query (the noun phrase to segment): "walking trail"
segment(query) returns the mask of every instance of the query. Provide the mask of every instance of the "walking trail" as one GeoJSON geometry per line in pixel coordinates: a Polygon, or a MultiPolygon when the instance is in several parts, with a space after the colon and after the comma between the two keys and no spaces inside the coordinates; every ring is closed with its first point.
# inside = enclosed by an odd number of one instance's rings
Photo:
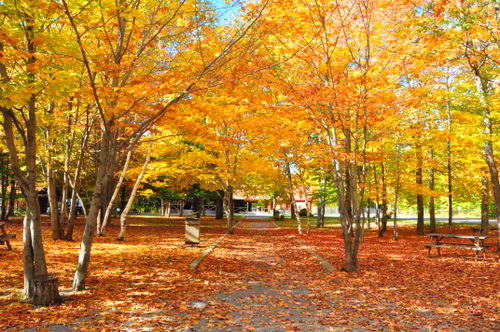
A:
{"type": "Polygon", "coordinates": [[[234,235],[228,236],[197,266],[197,277],[206,282],[215,282],[215,287],[224,289],[210,297],[191,302],[192,311],[204,312],[195,323],[178,329],[177,331],[310,331],[333,331],[324,320],[328,314],[328,304],[321,300],[322,296],[311,291],[308,286],[314,281],[320,279],[328,273],[311,254],[291,235],[286,235],[268,219],[255,219],[245,218],[235,229],[234,235]],[[218,266],[218,276],[213,276],[214,266],[218,266]],[[205,268],[209,269],[211,274],[206,273],[205,268]]]}

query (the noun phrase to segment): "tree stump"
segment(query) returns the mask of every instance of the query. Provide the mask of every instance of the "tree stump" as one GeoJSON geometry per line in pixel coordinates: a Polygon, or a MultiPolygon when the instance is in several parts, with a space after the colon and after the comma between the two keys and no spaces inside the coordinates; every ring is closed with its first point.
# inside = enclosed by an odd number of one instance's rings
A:
{"type": "Polygon", "coordinates": [[[58,289],[58,278],[54,277],[50,275],[39,275],[29,280],[29,289],[28,298],[29,302],[35,305],[39,305],[46,306],[52,304],[57,304],[62,302],[58,289]]]}

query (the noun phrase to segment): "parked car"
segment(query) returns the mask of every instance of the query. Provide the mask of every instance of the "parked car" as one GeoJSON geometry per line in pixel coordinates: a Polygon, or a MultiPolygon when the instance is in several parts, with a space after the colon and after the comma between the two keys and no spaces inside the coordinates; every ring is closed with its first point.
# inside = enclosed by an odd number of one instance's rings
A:
{"type": "MultiPolygon", "coordinates": [[[[80,200],[77,200],[76,212],[76,216],[83,214],[83,206],[80,200]]],[[[71,205],[71,201],[69,198],[66,203],[68,212],[69,213],[71,205]]],[[[47,209],[47,213],[50,217],[51,213],[51,209],[50,205],[47,209]]],[[[61,205],[59,201],[58,203],[58,210],[59,214],[61,210],[61,205]]]]}

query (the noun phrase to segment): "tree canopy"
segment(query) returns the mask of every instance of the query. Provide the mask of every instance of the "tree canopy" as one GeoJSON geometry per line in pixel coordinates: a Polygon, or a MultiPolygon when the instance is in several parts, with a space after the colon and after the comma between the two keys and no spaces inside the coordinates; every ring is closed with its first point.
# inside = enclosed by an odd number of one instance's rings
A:
{"type": "Polygon", "coordinates": [[[61,196],[65,203],[60,214],[52,216],[52,238],[72,239],[72,209],[81,198],[89,209],[73,288],[84,289],[95,227],[102,222],[113,186],[122,173],[133,184],[147,152],[149,167],[143,176],[144,190],[163,199],[182,197],[182,191],[194,187],[223,193],[230,231],[232,227],[232,192],[239,190],[272,196],[293,194],[295,190],[315,189],[309,195],[325,201],[336,201],[341,217],[346,249],[347,271],[358,270],[357,252],[362,236],[362,218],[368,202],[375,202],[387,219],[389,206],[417,206],[420,221],[425,206],[449,210],[449,218],[467,202],[489,202],[490,195],[500,216],[500,185],[497,168],[499,97],[498,71],[500,7],[498,1],[461,0],[421,1],[353,0],[266,0],[231,3],[190,0],[49,1],[7,0],[0,4],[0,72],[1,150],[9,152],[12,171],[27,201],[26,229],[32,229],[25,241],[25,279],[47,272],[40,235],[40,209],[36,191],[48,187],[50,208],[55,209],[61,196]],[[129,171],[122,168],[133,151],[134,155],[129,171]],[[327,181],[333,190],[321,190],[327,181]]]}

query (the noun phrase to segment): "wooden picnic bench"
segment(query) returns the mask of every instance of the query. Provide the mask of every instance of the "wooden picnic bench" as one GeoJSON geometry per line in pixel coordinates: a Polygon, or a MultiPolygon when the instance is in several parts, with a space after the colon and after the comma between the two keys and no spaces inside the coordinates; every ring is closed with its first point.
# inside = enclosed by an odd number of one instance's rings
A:
{"type": "Polygon", "coordinates": [[[440,255],[440,248],[464,249],[471,250],[475,251],[475,261],[479,260],[478,259],[478,255],[479,251],[483,251],[484,257],[486,257],[484,241],[490,236],[474,235],[448,234],[430,233],[426,234],[430,239],[430,244],[423,244],[428,250],[428,257],[430,257],[431,249],[436,247],[439,255],[440,255]],[[461,241],[459,240],[469,240],[467,241],[461,241]]]}
{"type": "Polygon", "coordinates": [[[7,233],[5,229],[5,222],[0,222],[0,244],[6,244],[9,250],[12,250],[12,248],[9,240],[16,237],[16,233],[7,233]]]}
{"type": "MultiPolygon", "coordinates": [[[[472,228],[474,235],[479,234],[481,234],[483,230],[483,228],[479,227],[474,227],[472,228]]],[[[494,226],[491,226],[487,229],[490,231],[498,231],[498,227],[494,226]]]]}

